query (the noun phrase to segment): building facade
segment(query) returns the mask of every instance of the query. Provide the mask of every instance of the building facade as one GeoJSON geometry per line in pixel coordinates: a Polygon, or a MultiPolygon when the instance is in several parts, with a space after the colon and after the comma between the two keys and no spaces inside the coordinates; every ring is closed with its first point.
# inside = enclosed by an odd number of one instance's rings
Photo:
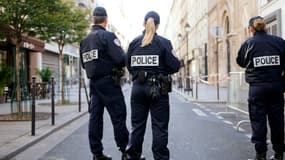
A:
{"type": "Polygon", "coordinates": [[[267,24],[267,30],[269,34],[271,34],[279,36],[285,38],[285,31],[284,27],[285,23],[285,1],[283,0],[259,0],[259,9],[260,15],[264,17],[267,24]]]}
{"type": "Polygon", "coordinates": [[[172,41],[174,48],[178,57],[181,61],[182,66],[179,73],[174,76],[177,78],[182,77],[184,86],[186,82],[186,77],[193,78],[200,76],[206,78],[206,75],[208,75],[208,33],[208,0],[194,1],[196,0],[176,0],[178,1],[173,1],[173,3],[169,16],[164,33],[166,37],[172,41]]]}
{"type": "Polygon", "coordinates": [[[208,19],[208,43],[209,59],[208,68],[209,80],[215,80],[215,75],[219,74],[219,80],[221,81],[227,78],[228,73],[235,71],[239,71],[242,69],[237,66],[235,59],[237,55],[238,50],[242,42],[249,36],[248,27],[248,22],[249,18],[258,14],[258,5],[257,0],[248,1],[246,0],[237,1],[231,0],[209,0],[208,19]]]}
{"type": "Polygon", "coordinates": [[[199,1],[191,0],[178,0],[173,2],[165,31],[165,35],[172,40],[177,54],[183,65],[179,73],[184,79],[189,75],[195,77],[199,76],[204,79],[213,82],[217,81],[217,74],[219,77],[220,81],[227,78],[230,72],[243,70],[239,67],[238,67],[235,61],[239,47],[244,40],[249,36],[248,27],[248,20],[253,16],[258,15],[258,0],[249,1],[245,0],[238,1],[232,0],[203,0],[199,1]],[[188,23],[190,28],[187,31],[185,27],[188,23]]]}
{"type": "Polygon", "coordinates": [[[177,1],[173,1],[173,2],[166,25],[167,26],[165,29],[164,34],[167,38],[171,40],[172,44],[178,58],[180,59],[181,63],[181,68],[179,72],[174,75],[174,80],[178,79],[179,78],[185,78],[187,74],[186,72],[188,72],[189,66],[184,65],[187,63],[188,56],[187,51],[187,44],[189,43],[187,34],[186,33],[184,28],[187,23],[188,15],[187,8],[188,10],[188,1],[186,0],[175,0],[177,1]]]}

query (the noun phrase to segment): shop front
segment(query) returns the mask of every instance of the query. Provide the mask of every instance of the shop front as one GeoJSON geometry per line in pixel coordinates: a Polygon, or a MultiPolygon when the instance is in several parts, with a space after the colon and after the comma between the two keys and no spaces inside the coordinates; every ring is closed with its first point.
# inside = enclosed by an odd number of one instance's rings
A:
{"type": "MultiPolygon", "coordinates": [[[[22,42],[20,45],[20,51],[19,55],[20,59],[20,76],[19,78],[22,91],[21,90],[21,95],[24,96],[23,94],[28,95],[28,88],[29,90],[28,84],[30,83],[33,76],[36,75],[36,68],[41,68],[41,58],[42,54],[40,53],[44,51],[44,42],[38,39],[30,37],[23,37],[22,42]]],[[[16,51],[15,40],[9,37],[0,40],[0,65],[4,65],[9,67],[12,69],[13,75],[5,86],[5,89],[7,93],[8,91],[7,97],[11,98],[15,98],[16,83],[15,82],[16,78],[15,59],[16,55],[16,51]]]]}

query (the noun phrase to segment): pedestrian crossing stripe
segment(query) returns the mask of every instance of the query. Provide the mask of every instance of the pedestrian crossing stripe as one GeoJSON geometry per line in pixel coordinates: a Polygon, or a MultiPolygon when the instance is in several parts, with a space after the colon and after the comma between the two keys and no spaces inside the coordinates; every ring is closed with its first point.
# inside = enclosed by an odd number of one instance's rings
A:
{"type": "Polygon", "coordinates": [[[159,66],[159,56],[157,55],[137,55],[135,56],[131,56],[131,67],[146,66],[159,66]]]}

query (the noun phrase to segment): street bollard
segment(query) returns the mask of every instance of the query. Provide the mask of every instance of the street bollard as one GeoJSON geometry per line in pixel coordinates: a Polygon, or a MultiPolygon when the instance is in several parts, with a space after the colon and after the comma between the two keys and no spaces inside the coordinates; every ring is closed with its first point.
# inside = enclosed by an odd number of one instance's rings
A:
{"type": "Polygon", "coordinates": [[[81,66],[81,62],[79,62],[79,94],[78,92],[79,96],[79,102],[78,111],[81,112],[81,89],[82,77],[81,79],[82,73],[81,66]]]}
{"type": "Polygon", "coordinates": [[[35,136],[35,103],[36,87],[36,77],[32,77],[32,108],[31,123],[31,135],[34,136],[35,136]]]}
{"type": "Polygon", "coordinates": [[[183,88],[182,81],[181,75],[180,77],[179,75],[177,82],[178,80],[178,88],[181,89],[183,88]]]}
{"type": "MultiPolygon", "coordinates": [[[[193,89],[193,81],[194,81],[191,77],[190,82],[193,89]]],[[[191,93],[192,99],[194,95],[193,94],[193,90],[192,88],[191,93]]]]}
{"type": "Polygon", "coordinates": [[[54,97],[55,97],[54,82],[54,77],[51,78],[52,90],[52,91],[51,95],[52,93],[51,98],[51,124],[54,125],[55,125],[55,102],[54,97]]]}
{"type": "Polygon", "coordinates": [[[199,80],[199,76],[197,76],[196,81],[196,97],[195,95],[196,99],[197,101],[198,99],[198,86],[199,80]]]}
{"type": "Polygon", "coordinates": [[[186,78],[186,83],[184,91],[186,91],[189,95],[190,90],[192,93],[192,89],[190,85],[190,79],[188,75],[186,78]]]}

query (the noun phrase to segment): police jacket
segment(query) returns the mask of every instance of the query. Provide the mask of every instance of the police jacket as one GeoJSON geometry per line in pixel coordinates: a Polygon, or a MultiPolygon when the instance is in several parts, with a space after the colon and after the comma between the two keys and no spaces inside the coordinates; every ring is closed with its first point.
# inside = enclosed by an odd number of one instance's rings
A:
{"type": "Polygon", "coordinates": [[[102,26],[98,25],[94,25],[90,33],[81,41],[80,46],[80,57],[83,68],[86,70],[87,77],[93,79],[97,79],[112,74],[112,69],[116,67],[117,68],[121,68],[125,66],[125,54],[120,45],[120,41],[117,38],[114,33],[106,31],[102,26]]]}
{"type": "Polygon", "coordinates": [[[245,75],[246,73],[246,81],[251,84],[252,83],[263,83],[282,82],[282,73],[285,67],[284,57],[285,53],[285,43],[283,39],[273,35],[269,35],[264,31],[261,32],[256,32],[253,37],[249,38],[244,42],[238,52],[238,55],[236,60],[239,66],[246,68],[245,75]]]}
{"type": "Polygon", "coordinates": [[[171,74],[178,72],[178,71],[180,67],[180,63],[178,59],[174,56],[174,51],[173,49],[170,41],[156,34],[155,33],[152,43],[147,46],[143,47],[141,47],[142,40],[144,36],[145,35],[142,35],[136,38],[130,43],[129,48],[127,54],[127,65],[128,69],[133,76],[138,72],[136,71],[141,71],[141,70],[145,71],[149,74],[155,74],[155,75],[160,73],[164,75],[171,74]]]}

